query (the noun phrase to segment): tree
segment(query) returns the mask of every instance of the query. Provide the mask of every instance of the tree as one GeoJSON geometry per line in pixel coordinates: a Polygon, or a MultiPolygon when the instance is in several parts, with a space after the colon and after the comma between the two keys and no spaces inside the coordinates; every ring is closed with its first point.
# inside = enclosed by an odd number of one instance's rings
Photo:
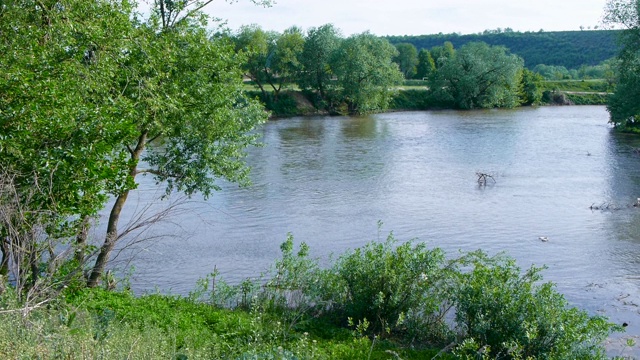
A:
{"type": "Polygon", "coordinates": [[[418,54],[417,50],[415,46],[409,43],[402,43],[394,45],[399,53],[395,56],[393,60],[399,66],[400,70],[403,74],[405,79],[409,79],[413,78],[416,74],[416,67],[418,64],[418,54]]]}
{"type": "MultiPolygon", "coordinates": [[[[49,218],[45,223],[34,219],[22,227],[27,231],[32,224],[46,224],[46,236],[53,238],[76,236],[82,241],[90,217],[103,207],[108,196],[116,198],[108,222],[106,235],[88,280],[90,287],[97,284],[116,243],[120,238],[118,220],[129,193],[137,187],[136,177],[146,174],[165,184],[167,193],[181,191],[189,195],[199,191],[208,196],[217,189],[216,178],[239,182],[246,182],[247,170],[243,163],[244,149],[258,140],[252,131],[267,117],[260,105],[243,97],[240,65],[245,60],[235,53],[229,41],[221,38],[212,38],[198,9],[210,2],[174,1],[158,1],[156,11],[145,24],[136,18],[129,2],[64,0],[48,1],[14,0],[3,3],[0,9],[0,51],[6,53],[0,65],[0,166],[11,174],[23,206],[49,218]],[[40,191],[27,192],[34,186],[40,191]]],[[[45,250],[55,253],[56,247],[34,248],[28,256],[34,280],[39,276],[40,253],[45,250]]],[[[0,225],[3,259],[0,264],[5,265],[7,228],[0,225]]],[[[78,259],[83,261],[88,259],[82,252],[78,259]]]]}
{"type": "Polygon", "coordinates": [[[244,75],[250,78],[259,88],[265,97],[266,93],[265,87],[267,83],[273,83],[272,65],[274,61],[276,50],[276,42],[278,38],[278,34],[274,32],[264,32],[257,24],[242,26],[234,39],[236,50],[247,58],[243,65],[244,75]]]}
{"type": "Polygon", "coordinates": [[[509,54],[504,47],[489,46],[485,43],[467,43],[457,50],[454,57],[446,62],[437,72],[430,86],[432,95],[441,102],[463,109],[502,107],[513,107],[518,105],[518,90],[519,74],[523,67],[523,60],[515,55],[509,54]]]}
{"type": "Polygon", "coordinates": [[[534,105],[539,104],[542,98],[543,90],[543,83],[544,79],[541,75],[533,72],[523,67],[521,75],[519,96],[520,98],[520,103],[523,105],[534,105]]]}
{"type": "MultiPolygon", "coordinates": [[[[52,238],[64,238],[77,234],[79,242],[78,259],[83,260],[82,246],[85,240],[82,230],[87,218],[95,215],[103,206],[110,191],[109,185],[124,180],[126,175],[118,165],[123,159],[112,152],[113,146],[131,134],[122,117],[123,103],[112,87],[112,76],[121,64],[123,41],[131,34],[132,24],[129,18],[132,9],[126,1],[99,1],[87,2],[75,0],[46,1],[15,0],[4,2],[0,11],[0,50],[4,54],[0,66],[0,164],[2,171],[12,174],[12,185],[16,190],[21,207],[30,216],[18,227],[11,223],[0,227],[0,238],[4,242],[13,241],[6,232],[11,227],[26,232],[38,224],[46,224],[47,235],[52,238]]],[[[30,250],[29,258],[33,269],[31,276],[34,282],[40,274],[37,268],[41,250],[33,243],[23,245],[30,250]]],[[[2,272],[7,270],[5,246],[3,246],[2,272]]],[[[19,232],[15,237],[28,238],[19,232]]]]}
{"type": "Polygon", "coordinates": [[[430,52],[426,49],[421,49],[418,55],[418,59],[417,72],[416,77],[420,79],[425,79],[431,76],[435,69],[435,63],[433,58],[430,52]]]}
{"type": "Polygon", "coordinates": [[[605,21],[611,25],[622,25],[625,29],[622,34],[621,39],[622,48],[618,56],[617,68],[614,93],[609,97],[607,108],[610,114],[610,122],[618,129],[630,131],[637,131],[640,126],[640,105],[637,100],[640,92],[640,4],[636,0],[608,0],[604,17],[605,21]]]}
{"type": "MultiPolygon", "coordinates": [[[[147,174],[153,176],[157,182],[166,184],[166,194],[179,190],[189,195],[199,191],[206,197],[219,188],[215,180],[221,178],[234,182],[246,183],[248,171],[243,162],[245,147],[255,144],[258,136],[252,132],[267,117],[260,105],[247,99],[243,96],[240,65],[243,59],[235,54],[232,44],[224,39],[212,39],[202,23],[189,18],[173,21],[171,27],[164,27],[153,19],[138,28],[136,39],[127,50],[127,65],[121,68],[117,89],[128,105],[127,126],[133,129],[132,135],[120,142],[114,152],[119,157],[124,157],[128,160],[122,169],[128,174],[125,180],[114,184],[116,199],[109,217],[106,236],[88,280],[89,287],[97,285],[118,238],[118,223],[122,209],[130,192],[136,188],[135,177],[147,174]]],[[[161,19],[163,7],[159,6],[159,10],[161,19]]]]}
{"type": "Polygon", "coordinates": [[[337,82],[341,101],[346,105],[348,113],[355,114],[368,113],[385,109],[390,101],[393,86],[400,84],[402,80],[402,75],[397,66],[392,60],[397,54],[397,50],[388,41],[366,32],[361,34],[351,36],[343,41],[335,54],[332,67],[337,77],[337,82]]]}
{"type": "Polygon", "coordinates": [[[278,38],[276,42],[276,46],[274,58],[271,64],[271,69],[273,76],[269,77],[269,82],[275,93],[275,101],[277,101],[278,96],[284,84],[292,83],[299,75],[302,70],[302,65],[300,61],[301,55],[304,48],[305,40],[301,29],[294,26],[284,31],[278,38]]]}
{"type": "Polygon", "coordinates": [[[301,62],[303,66],[303,71],[298,79],[298,85],[303,89],[311,89],[317,91],[319,96],[322,100],[326,100],[327,92],[331,87],[330,83],[333,73],[329,63],[338,47],[341,40],[339,30],[335,28],[332,24],[327,24],[316,28],[312,28],[308,30],[301,58],[301,62]]]}
{"type": "Polygon", "coordinates": [[[452,59],[455,55],[455,51],[454,47],[452,43],[447,41],[441,46],[436,46],[430,49],[430,53],[435,63],[435,68],[438,69],[442,67],[448,60],[452,59]]]}

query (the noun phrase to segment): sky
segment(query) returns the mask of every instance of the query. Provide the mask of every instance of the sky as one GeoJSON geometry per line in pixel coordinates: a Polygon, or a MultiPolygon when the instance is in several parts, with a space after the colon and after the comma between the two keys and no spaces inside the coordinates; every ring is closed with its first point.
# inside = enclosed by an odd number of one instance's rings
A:
{"type": "Polygon", "coordinates": [[[547,31],[580,30],[581,25],[585,28],[597,26],[602,27],[601,20],[606,0],[391,0],[275,0],[273,5],[267,8],[255,5],[249,0],[215,0],[204,9],[209,15],[227,20],[228,27],[236,31],[241,25],[258,24],[265,30],[274,30],[280,32],[294,25],[299,26],[304,30],[332,22],[346,36],[367,31],[379,36],[388,35],[416,35],[444,33],[457,33],[464,34],[477,33],[489,29],[510,28],[516,31],[547,31]]]}

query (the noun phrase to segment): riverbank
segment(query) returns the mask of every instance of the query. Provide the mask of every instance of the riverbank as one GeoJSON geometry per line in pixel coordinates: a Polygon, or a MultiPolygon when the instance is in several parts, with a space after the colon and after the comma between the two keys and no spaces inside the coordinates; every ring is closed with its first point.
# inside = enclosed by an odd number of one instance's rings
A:
{"type": "Polygon", "coordinates": [[[539,267],[522,271],[513,260],[503,255],[490,257],[480,250],[447,260],[442,250],[408,242],[400,245],[390,234],[386,241],[370,243],[356,250],[344,253],[327,269],[320,268],[317,261],[308,256],[309,249],[303,242],[296,250],[291,236],[281,245],[282,257],[276,261],[267,276],[245,281],[237,286],[228,286],[215,275],[205,279],[186,297],[154,294],[137,297],[127,290],[109,291],[104,289],[66,288],[46,306],[28,307],[9,289],[0,295],[0,358],[78,358],[258,359],[424,359],[436,356],[445,359],[470,359],[481,351],[484,358],[491,358],[508,351],[512,358],[601,358],[604,354],[603,342],[610,333],[622,329],[599,316],[592,316],[569,305],[550,283],[543,283],[539,267]]]}
{"type": "MultiPolygon", "coordinates": [[[[313,93],[297,90],[290,90],[282,91],[275,102],[273,94],[269,92],[263,95],[260,91],[246,91],[251,97],[259,99],[271,113],[271,117],[285,117],[319,115],[329,115],[327,111],[314,104],[313,93]]],[[[544,90],[540,106],[593,105],[606,105],[608,93],[597,91],[581,91],[559,90],[555,88],[544,90]]],[[[418,111],[442,109],[442,106],[431,101],[426,88],[415,87],[399,88],[390,103],[387,112],[400,111],[418,111]]]]}

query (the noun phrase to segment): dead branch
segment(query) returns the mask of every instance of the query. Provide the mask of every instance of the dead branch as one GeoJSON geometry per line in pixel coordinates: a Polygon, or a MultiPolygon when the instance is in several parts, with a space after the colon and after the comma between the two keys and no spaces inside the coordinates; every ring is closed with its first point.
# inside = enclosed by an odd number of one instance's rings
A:
{"type": "Polygon", "coordinates": [[[494,184],[496,182],[493,176],[489,174],[480,172],[476,172],[477,178],[478,176],[477,181],[480,186],[486,186],[489,179],[493,181],[494,184]]]}

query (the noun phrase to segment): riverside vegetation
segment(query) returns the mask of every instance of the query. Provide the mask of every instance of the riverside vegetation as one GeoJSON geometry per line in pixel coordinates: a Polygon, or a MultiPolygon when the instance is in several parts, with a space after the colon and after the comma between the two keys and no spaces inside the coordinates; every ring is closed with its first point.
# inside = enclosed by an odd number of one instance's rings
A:
{"type": "Polygon", "coordinates": [[[492,256],[478,250],[450,260],[439,248],[430,249],[424,243],[398,242],[391,233],[385,240],[372,242],[361,248],[341,254],[328,268],[319,267],[317,260],[309,257],[309,248],[303,243],[296,249],[291,235],[281,246],[282,255],[266,273],[235,286],[228,285],[215,273],[200,282],[195,290],[186,297],[152,294],[137,297],[127,290],[115,291],[85,288],[81,279],[64,290],[61,295],[44,308],[23,309],[15,291],[8,287],[0,297],[0,356],[4,358],[70,358],[275,359],[408,359],[439,358],[462,359],[605,359],[603,342],[611,332],[622,329],[599,316],[593,316],[570,306],[552,284],[541,282],[541,268],[520,269],[513,260],[503,254],[492,256]]]}

